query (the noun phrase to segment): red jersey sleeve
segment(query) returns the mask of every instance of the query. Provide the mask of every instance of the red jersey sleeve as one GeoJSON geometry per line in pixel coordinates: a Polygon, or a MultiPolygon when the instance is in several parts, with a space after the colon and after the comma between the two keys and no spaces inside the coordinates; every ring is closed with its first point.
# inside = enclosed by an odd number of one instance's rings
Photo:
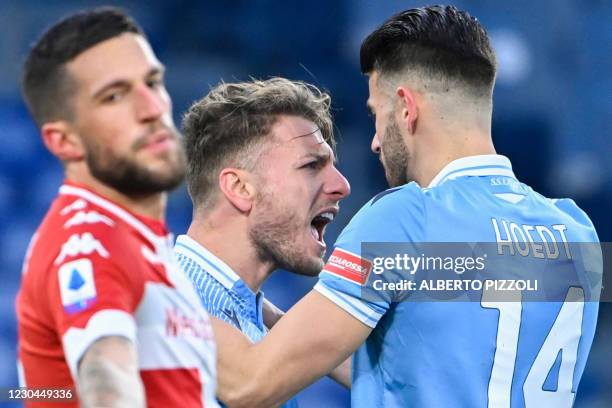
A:
{"type": "Polygon", "coordinates": [[[91,344],[104,336],[121,336],[136,342],[136,325],[133,316],[143,295],[145,278],[142,269],[142,257],[137,256],[141,250],[140,245],[130,239],[130,233],[114,226],[98,224],[69,229],[65,235],[65,239],[57,256],[53,261],[48,275],[49,303],[57,332],[61,335],[63,347],[67,362],[73,377],[76,378],[78,362],[91,344]]]}

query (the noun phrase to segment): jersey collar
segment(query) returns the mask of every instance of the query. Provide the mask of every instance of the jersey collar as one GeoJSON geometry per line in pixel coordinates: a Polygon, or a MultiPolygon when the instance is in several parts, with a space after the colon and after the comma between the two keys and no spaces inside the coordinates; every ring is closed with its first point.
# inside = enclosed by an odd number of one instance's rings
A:
{"type": "Polygon", "coordinates": [[[448,180],[466,176],[504,176],[516,179],[512,169],[511,162],[507,157],[500,155],[493,154],[491,155],[486,155],[470,156],[457,159],[447,164],[434,178],[429,185],[428,188],[437,186],[448,180]]]}
{"type": "Polygon", "coordinates": [[[204,271],[210,275],[228,290],[234,293],[245,302],[252,320],[260,329],[263,329],[263,300],[264,296],[261,289],[257,294],[253,292],[239,276],[227,264],[196,241],[187,235],[178,235],[174,249],[176,254],[179,254],[193,260],[204,271]]]}
{"type": "Polygon", "coordinates": [[[189,258],[194,260],[197,264],[225,287],[231,291],[235,283],[241,280],[239,276],[224,262],[192,238],[186,235],[178,235],[175,246],[175,252],[189,258]]]}

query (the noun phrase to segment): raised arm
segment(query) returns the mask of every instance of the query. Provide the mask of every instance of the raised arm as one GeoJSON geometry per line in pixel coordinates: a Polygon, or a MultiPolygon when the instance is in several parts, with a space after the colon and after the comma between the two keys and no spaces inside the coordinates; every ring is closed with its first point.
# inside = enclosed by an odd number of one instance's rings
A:
{"type": "MultiPolygon", "coordinates": [[[[351,382],[352,356],[350,356],[328,374],[329,377],[349,390],[351,387],[351,382]]],[[[284,316],[284,312],[267,299],[264,299],[263,308],[263,313],[264,323],[269,330],[284,316]]]]}
{"type": "Polygon", "coordinates": [[[85,353],[79,365],[77,383],[81,406],[86,408],[93,407],[145,407],[146,403],[143,385],[139,374],[136,349],[130,340],[119,336],[108,336],[102,338],[91,345],[85,353]]]}
{"type": "Polygon", "coordinates": [[[274,406],[285,401],[302,389],[330,371],[348,358],[367,337],[372,329],[355,318],[316,291],[311,291],[290,310],[272,329],[259,344],[251,344],[238,330],[223,322],[216,320],[214,326],[218,350],[218,397],[230,407],[267,407],[274,406]]]}

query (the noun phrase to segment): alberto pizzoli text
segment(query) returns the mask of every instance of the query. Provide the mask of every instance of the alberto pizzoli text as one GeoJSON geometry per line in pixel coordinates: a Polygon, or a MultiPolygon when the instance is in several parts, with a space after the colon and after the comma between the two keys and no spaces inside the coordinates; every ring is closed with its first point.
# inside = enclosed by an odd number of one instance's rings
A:
{"type": "Polygon", "coordinates": [[[505,291],[538,291],[538,284],[537,280],[516,280],[508,279],[486,280],[472,280],[466,279],[462,280],[456,279],[434,279],[418,281],[418,282],[404,279],[397,282],[387,282],[380,279],[373,281],[373,288],[378,291],[478,291],[482,290],[505,291]]]}

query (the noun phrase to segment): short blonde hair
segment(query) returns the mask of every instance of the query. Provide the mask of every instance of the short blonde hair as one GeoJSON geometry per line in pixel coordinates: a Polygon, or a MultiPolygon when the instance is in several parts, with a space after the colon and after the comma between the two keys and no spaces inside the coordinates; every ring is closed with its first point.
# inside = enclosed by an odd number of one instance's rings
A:
{"type": "Polygon", "coordinates": [[[271,129],[281,115],[290,115],[302,117],[313,122],[320,130],[325,141],[334,149],[335,145],[332,119],[330,111],[331,99],[330,95],[311,84],[278,77],[274,77],[267,80],[257,80],[235,83],[222,83],[215,87],[203,98],[193,104],[184,116],[182,125],[187,155],[187,186],[195,208],[208,204],[217,191],[218,173],[227,166],[248,167],[247,163],[251,163],[256,149],[270,133],[271,129]]]}

